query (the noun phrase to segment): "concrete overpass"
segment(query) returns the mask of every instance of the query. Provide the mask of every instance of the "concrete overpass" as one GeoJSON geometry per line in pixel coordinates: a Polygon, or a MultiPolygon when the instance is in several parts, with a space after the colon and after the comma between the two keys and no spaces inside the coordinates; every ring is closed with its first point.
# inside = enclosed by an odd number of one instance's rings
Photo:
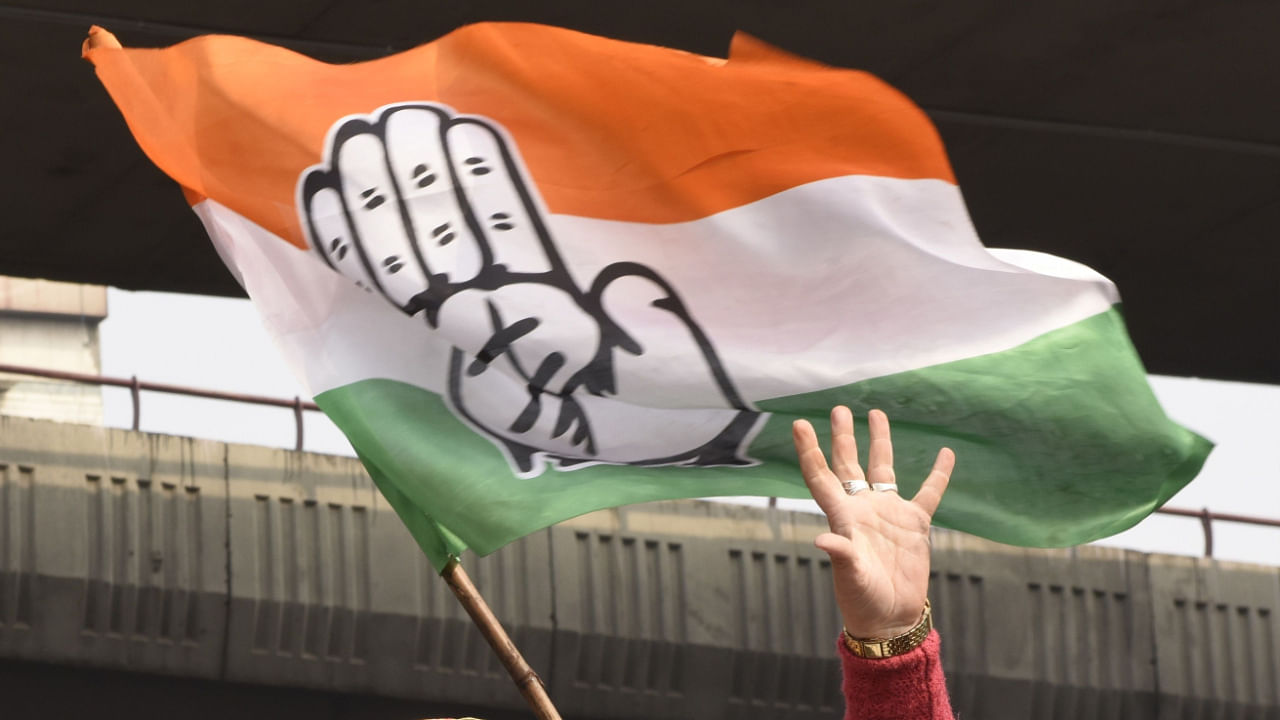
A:
{"type": "MultiPolygon", "coordinates": [[[[523,717],[514,688],[356,462],[347,458],[0,416],[0,706],[6,719],[74,717],[408,718],[468,713],[494,720],[523,717]]],[[[569,718],[630,719],[830,718],[839,716],[838,672],[833,645],[838,622],[824,556],[809,543],[823,523],[813,515],[698,502],[638,506],[587,515],[536,534],[487,558],[466,560],[471,573],[569,718]]],[[[962,718],[1280,718],[1280,569],[1090,547],[1061,551],[1028,550],[937,532],[932,593],[953,698],[962,718]]]]}

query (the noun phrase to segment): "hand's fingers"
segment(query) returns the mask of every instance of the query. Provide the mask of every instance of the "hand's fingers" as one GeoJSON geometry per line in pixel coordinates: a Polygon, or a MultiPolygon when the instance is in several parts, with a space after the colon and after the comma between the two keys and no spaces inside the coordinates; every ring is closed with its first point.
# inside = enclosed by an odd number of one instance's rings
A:
{"type": "Polygon", "coordinates": [[[553,268],[548,252],[554,252],[537,207],[535,186],[525,180],[516,149],[509,146],[494,128],[480,119],[463,117],[456,120],[446,130],[445,139],[450,159],[480,231],[487,240],[495,263],[504,265],[514,272],[547,272],[553,268]]]}
{"type": "Polygon", "coordinates": [[[465,282],[477,276],[488,262],[482,236],[476,237],[467,221],[455,187],[454,177],[444,147],[445,130],[452,119],[442,109],[424,105],[410,105],[390,109],[383,117],[383,131],[387,152],[387,160],[399,189],[416,247],[429,273],[441,276],[454,283],[465,282]]]}
{"type": "Polygon", "coordinates": [[[948,448],[943,448],[939,453],[931,471],[912,501],[932,517],[936,510],[948,485],[955,462],[955,454],[948,448]]]}
{"type": "Polygon", "coordinates": [[[304,207],[307,229],[313,243],[327,264],[362,287],[371,290],[379,289],[371,280],[363,254],[353,231],[347,221],[339,186],[340,180],[334,172],[317,168],[308,174],[303,182],[301,201],[304,207]]]}
{"type": "Polygon", "coordinates": [[[377,288],[399,307],[405,307],[414,296],[426,289],[428,279],[416,255],[400,209],[398,190],[389,172],[385,145],[377,127],[360,120],[348,120],[336,133],[333,142],[331,165],[340,178],[340,190],[348,218],[366,262],[366,268],[377,288]]]}
{"type": "Polygon", "coordinates": [[[869,456],[867,474],[870,483],[895,483],[896,479],[893,468],[893,454],[889,423],[886,414],[879,410],[872,410],[868,415],[868,422],[870,439],[868,452],[869,456]]]}
{"type": "Polygon", "coordinates": [[[793,439],[804,480],[811,494],[822,510],[830,517],[847,497],[838,479],[829,469],[812,425],[806,420],[796,420],[793,424],[793,439]]]}
{"type": "Polygon", "coordinates": [[[831,465],[839,480],[847,482],[866,479],[859,464],[856,442],[853,434],[854,422],[851,411],[846,406],[836,406],[831,413],[832,451],[831,465]]]}

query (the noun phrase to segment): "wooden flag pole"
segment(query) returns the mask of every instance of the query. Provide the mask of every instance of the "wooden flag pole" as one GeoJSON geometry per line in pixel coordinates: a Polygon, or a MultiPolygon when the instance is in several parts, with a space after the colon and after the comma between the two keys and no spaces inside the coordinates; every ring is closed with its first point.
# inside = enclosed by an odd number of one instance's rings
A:
{"type": "Polygon", "coordinates": [[[454,558],[444,569],[442,576],[510,675],[519,690],[539,720],[562,720],[548,695],[542,680],[525,660],[458,561],[454,558]]]}

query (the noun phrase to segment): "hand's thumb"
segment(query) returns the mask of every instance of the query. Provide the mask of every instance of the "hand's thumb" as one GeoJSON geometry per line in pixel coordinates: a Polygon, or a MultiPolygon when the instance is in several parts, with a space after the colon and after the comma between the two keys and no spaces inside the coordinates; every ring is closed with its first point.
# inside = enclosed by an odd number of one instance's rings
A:
{"type": "Polygon", "coordinates": [[[823,533],[816,538],[814,543],[817,548],[827,553],[831,560],[833,569],[836,573],[853,573],[857,568],[857,563],[852,541],[847,537],[833,533],[823,533]]]}

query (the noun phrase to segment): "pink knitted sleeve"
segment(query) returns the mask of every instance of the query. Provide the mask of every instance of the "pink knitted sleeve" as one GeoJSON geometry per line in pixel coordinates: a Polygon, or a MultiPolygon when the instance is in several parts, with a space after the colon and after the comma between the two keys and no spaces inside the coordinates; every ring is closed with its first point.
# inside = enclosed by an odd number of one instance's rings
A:
{"type": "Polygon", "coordinates": [[[920,647],[900,656],[884,659],[867,659],[855,657],[841,639],[837,640],[843,667],[843,690],[846,702],[845,720],[953,720],[940,660],[940,637],[935,629],[920,647]]]}

